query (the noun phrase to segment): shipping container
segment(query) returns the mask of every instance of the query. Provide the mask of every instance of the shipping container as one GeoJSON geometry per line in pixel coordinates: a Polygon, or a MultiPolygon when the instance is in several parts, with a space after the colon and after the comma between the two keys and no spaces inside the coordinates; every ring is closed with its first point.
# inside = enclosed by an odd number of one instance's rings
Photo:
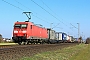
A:
{"type": "Polygon", "coordinates": [[[56,32],[56,40],[59,40],[59,32],[56,32]]]}
{"type": "Polygon", "coordinates": [[[62,32],[56,32],[56,37],[59,43],[60,42],[67,42],[67,34],[62,32]]]}
{"type": "Polygon", "coordinates": [[[70,42],[74,42],[73,36],[70,36],[70,42]]]}
{"type": "Polygon", "coordinates": [[[49,28],[47,29],[48,33],[48,38],[50,43],[57,43],[56,34],[57,33],[53,30],[49,28]]]}
{"type": "Polygon", "coordinates": [[[48,32],[48,38],[52,40],[56,40],[56,36],[55,31],[48,28],[47,30],[48,32]]]}
{"type": "Polygon", "coordinates": [[[69,35],[67,35],[67,42],[70,43],[71,42],[70,39],[71,39],[69,35]]]}
{"type": "Polygon", "coordinates": [[[71,36],[67,35],[67,40],[70,41],[70,37],[71,36]]]}
{"type": "Polygon", "coordinates": [[[57,43],[62,43],[63,42],[62,37],[60,32],[56,32],[56,37],[57,43]]]}
{"type": "Polygon", "coordinates": [[[58,39],[61,40],[67,40],[67,34],[62,32],[59,32],[58,35],[58,39]]]}

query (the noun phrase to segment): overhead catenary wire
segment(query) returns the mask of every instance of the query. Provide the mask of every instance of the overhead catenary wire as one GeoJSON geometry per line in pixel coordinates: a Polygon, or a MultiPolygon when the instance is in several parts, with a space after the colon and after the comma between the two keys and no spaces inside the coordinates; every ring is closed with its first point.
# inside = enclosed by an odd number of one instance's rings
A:
{"type": "MultiPolygon", "coordinates": [[[[16,8],[17,8],[22,11],[26,11],[25,10],[21,8],[10,3],[4,0],[1,0],[4,2],[16,8]]],[[[38,17],[33,14],[33,16],[46,22],[46,23],[50,23],[38,17]]],[[[29,8],[20,3],[22,5],[28,9],[29,9],[29,8]]],[[[16,1],[19,3],[17,0],[16,1]]]]}
{"type": "MultiPolygon", "coordinates": [[[[30,10],[39,15],[40,17],[41,15],[27,7],[21,3],[19,1],[15,0],[17,3],[23,6],[29,10],[30,10]]],[[[34,17],[35,17],[41,20],[47,22],[45,23],[49,23],[49,22],[39,17],[32,13],[34,17]]]]}
{"type": "MultiPolygon", "coordinates": [[[[26,10],[22,9],[21,8],[14,5],[4,0],[1,0],[8,4],[13,6],[23,11],[24,11],[26,10]]],[[[48,13],[53,16],[53,17],[57,19],[57,18],[50,13],[39,5],[32,0],[30,1],[32,1],[36,4],[43,9],[48,13]]],[[[29,8],[25,6],[16,0],[18,3],[29,9],[29,8]]],[[[34,15],[32,16],[34,16],[44,21],[46,21],[34,15]]],[[[61,22],[60,19],[59,21],[61,22]]],[[[63,21],[62,23],[64,24],[63,21]]],[[[47,23],[49,23],[48,21],[47,23]]]]}
{"type": "Polygon", "coordinates": [[[66,26],[68,26],[59,19],[48,11],[37,3],[35,2],[36,1],[30,0],[38,6],[49,14],[54,18],[59,21],[66,26]]]}
{"type": "MultiPolygon", "coordinates": [[[[52,10],[48,5],[46,5],[43,1],[43,0],[40,1],[51,11],[55,14],[57,14],[53,11],[52,10]]],[[[59,23],[55,25],[52,29],[58,26],[60,23],[59,23]]]]}
{"type": "MultiPolygon", "coordinates": [[[[33,2],[45,11],[55,18],[61,22],[66,26],[68,27],[67,25],[61,21],[59,19],[49,12],[44,8],[35,2],[36,1],[30,0],[33,2]]],[[[51,11],[55,14],[57,14],[51,10],[48,6],[49,5],[46,5],[43,1],[43,0],[40,1],[51,11]]],[[[78,29],[78,28],[71,24],[74,28],[78,29]]],[[[59,25],[58,23],[55,27],[59,25]]],[[[72,28],[69,27],[70,28],[73,32],[72,28]]],[[[62,18],[62,20],[63,20],[63,19],[62,18]]],[[[53,26],[53,28],[54,28],[54,27],[53,26]]]]}
{"type": "Polygon", "coordinates": [[[30,0],[38,6],[49,14],[53,17],[59,21],[63,23],[62,21],[61,21],[56,17],[49,12],[37,3],[35,2],[36,1],[30,0]]]}
{"type": "Polygon", "coordinates": [[[79,29],[73,25],[70,23],[70,26],[71,24],[74,28],[79,29]]]}
{"type": "MultiPolygon", "coordinates": [[[[35,16],[35,17],[48,23],[50,22],[48,22],[45,20],[43,20],[43,19],[33,14],[33,16],[35,16]]],[[[21,3],[16,0],[15,1],[28,9],[30,10],[32,10],[21,3]]],[[[42,2],[53,12],[43,1],[42,2]]],[[[54,25],[56,26],[52,28],[54,28],[60,24],[60,23],[56,25],[54,25]]],[[[37,14],[36,11],[35,13],[37,14]]],[[[63,21],[62,23],[64,24],[63,21]]]]}
{"type": "MultiPolygon", "coordinates": [[[[48,5],[43,2],[43,0],[40,1],[51,11],[58,16],[48,5]]],[[[56,26],[52,28],[54,28],[60,24],[60,23],[56,25],[54,25],[56,26]]],[[[67,26],[67,25],[62,22],[63,24],[67,26]]],[[[63,20],[62,17],[61,19],[63,20]]]]}
{"type": "Polygon", "coordinates": [[[45,23],[50,23],[46,21],[41,18],[40,18],[37,16],[33,14],[32,13],[33,16],[41,20],[47,22],[45,23]]]}
{"type": "Polygon", "coordinates": [[[52,28],[52,29],[58,26],[60,23],[59,23],[52,28]]]}
{"type": "MultiPolygon", "coordinates": [[[[40,1],[51,11],[58,16],[48,5],[43,2],[43,0],[40,1]]],[[[60,23],[58,23],[58,24],[53,27],[53,28],[57,27],[60,23]]],[[[66,27],[67,25],[62,22],[66,27]]],[[[61,19],[63,20],[62,17],[61,19]]],[[[76,28],[75,25],[74,27],[76,28]]],[[[70,29],[73,31],[71,28],[70,29]]]]}
{"type": "MultiPolygon", "coordinates": [[[[43,0],[40,1],[51,11],[56,15],[58,16],[47,4],[45,4],[43,0]]],[[[62,22],[63,24],[67,26],[66,24],[62,22]]],[[[63,20],[62,17],[61,20],[63,20]]],[[[61,17],[59,17],[59,18],[60,18],[61,17]]]]}
{"type": "MultiPolygon", "coordinates": [[[[53,12],[55,11],[52,11],[51,7],[50,9],[49,6],[44,3],[43,0],[40,1],[51,11],[53,12]]],[[[56,14],[57,13],[55,13],[55,14],[56,14]]]]}
{"type": "Polygon", "coordinates": [[[12,4],[4,0],[1,0],[4,2],[14,7],[19,9],[20,10],[25,11],[25,10],[12,4]]]}
{"type": "MultiPolygon", "coordinates": [[[[60,18],[49,6],[45,3],[44,2],[43,0],[40,1],[51,11],[60,18]]],[[[62,17],[61,19],[63,20],[62,17]]]]}
{"type": "MultiPolygon", "coordinates": [[[[32,0],[30,0],[38,6],[49,14],[57,20],[61,22],[63,24],[68,27],[66,24],[59,20],[59,19],[49,12],[44,8],[34,1],[32,0]]],[[[47,7],[52,11],[48,6],[47,7]]],[[[56,27],[58,25],[57,23],[56,27]]],[[[44,2],[43,3],[46,5],[44,2]]],[[[71,28],[70,29],[73,31],[71,28]]],[[[62,20],[63,20],[63,19],[62,18],[62,20]]]]}
{"type": "Polygon", "coordinates": [[[21,3],[16,0],[15,0],[17,3],[21,5],[30,10],[32,10],[21,3]]]}
{"type": "MultiPolygon", "coordinates": [[[[21,8],[10,3],[4,0],[1,0],[4,2],[8,4],[13,6],[13,7],[17,8],[22,11],[26,11],[25,10],[21,8]]],[[[36,4],[40,7],[52,16],[58,20],[65,25],[65,24],[56,17],[49,12],[39,5],[38,4],[36,4]]],[[[39,19],[44,20],[38,17],[33,14],[33,16],[37,17],[39,19]]],[[[29,9],[28,6],[27,8],[29,9]]],[[[30,0],[32,1],[34,0],[30,0]]],[[[34,3],[35,3],[35,2],[34,1],[34,3]]],[[[25,7],[25,6],[24,5],[24,7],[25,7]]]]}

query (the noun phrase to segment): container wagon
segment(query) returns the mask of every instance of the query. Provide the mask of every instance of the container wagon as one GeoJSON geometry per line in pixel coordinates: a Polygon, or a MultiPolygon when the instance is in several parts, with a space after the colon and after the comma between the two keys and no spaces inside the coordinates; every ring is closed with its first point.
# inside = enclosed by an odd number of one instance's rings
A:
{"type": "Polygon", "coordinates": [[[67,42],[67,34],[62,32],[57,32],[56,35],[58,36],[57,40],[58,38],[58,42],[63,43],[63,42],[67,42]]]}
{"type": "Polygon", "coordinates": [[[56,32],[57,42],[59,43],[63,43],[62,35],[61,32],[56,32]]]}
{"type": "Polygon", "coordinates": [[[49,28],[47,28],[48,34],[48,40],[49,42],[47,43],[57,43],[56,36],[56,32],[53,30],[49,28]]]}
{"type": "Polygon", "coordinates": [[[74,41],[73,36],[70,36],[70,42],[73,43],[74,41]]]}
{"type": "Polygon", "coordinates": [[[69,34],[68,36],[67,34],[67,42],[70,43],[71,43],[70,38],[69,34]]]}

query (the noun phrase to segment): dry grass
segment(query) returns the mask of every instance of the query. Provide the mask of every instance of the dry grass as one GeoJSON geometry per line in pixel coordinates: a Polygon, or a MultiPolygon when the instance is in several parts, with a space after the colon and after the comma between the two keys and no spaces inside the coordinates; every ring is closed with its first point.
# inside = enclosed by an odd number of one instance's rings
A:
{"type": "Polygon", "coordinates": [[[90,60],[89,56],[90,58],[90,44],[86,44],[88,45],[85,45],[83,50],[81,50],[73,56],[71,56],[73,57],[69,59],[72,60],[90,60]]]}
{"type": "Polygon", "coordinates": [[[89,45],[90,47],[90,45],[81,44],[76,46],[70,47],[68,47],[61,50],[60,49],[56,51],[50,51],[37,54],[29,58],[30,57],[25,57],[20,60],[88,60],[90,55],[89,51],[90,51],[89,45]],[[88,55],[88,53],[89,53],[89,54],[88,55]]]}
{"type": "Polygon", "coordinates": [[[0,43],[0,45],[16,45],[16,43],[0,43]]]}

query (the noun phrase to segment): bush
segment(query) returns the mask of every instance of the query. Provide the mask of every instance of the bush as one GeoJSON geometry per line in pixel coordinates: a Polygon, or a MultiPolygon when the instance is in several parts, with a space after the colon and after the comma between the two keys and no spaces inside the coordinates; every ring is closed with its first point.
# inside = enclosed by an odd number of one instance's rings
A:
{"type": "Polygon", "coordinates": [[[90,37],[86,39],[86,44],[89,44],[90,42],[90,37]]]}
{"type": "Polygon", "coordinates": [[[3,41],[2,35],[0,33],[0,43],[4,42],[3,41]]]}

